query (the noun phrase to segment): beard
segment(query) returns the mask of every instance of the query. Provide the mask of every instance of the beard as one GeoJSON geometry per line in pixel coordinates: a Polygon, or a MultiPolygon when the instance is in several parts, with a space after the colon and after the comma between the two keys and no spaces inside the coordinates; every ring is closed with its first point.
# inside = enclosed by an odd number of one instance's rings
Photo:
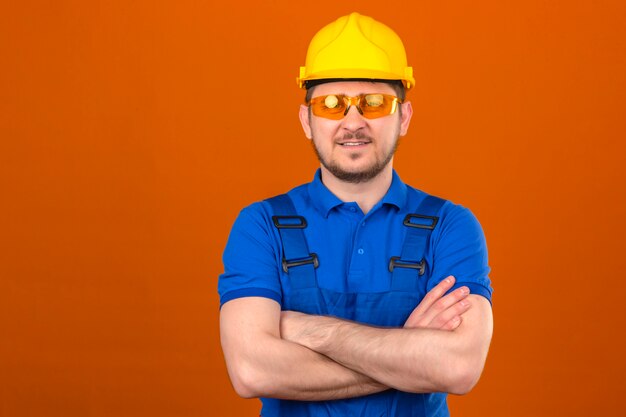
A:
{"type": "MultiPolygon", "coordinates": [[[[317,157],[321,164],[333,175],[338,179],[342,181],[355,184],[369,181],[379,175],[390,162],[396,151],[400,141],[398,137],[390,151],[385,154],[382,158],[377,158],[373,164],[359,171],[348,171],[342,168],[337,162],[324,157],[316,146],[314,138],[310,141],[317,157]]],[[[343,140],[354,139],[366,139],[373,142],[372,138],[361,132],[356,132],[356,134],[347,134],[343,136],[343,140]]]]}

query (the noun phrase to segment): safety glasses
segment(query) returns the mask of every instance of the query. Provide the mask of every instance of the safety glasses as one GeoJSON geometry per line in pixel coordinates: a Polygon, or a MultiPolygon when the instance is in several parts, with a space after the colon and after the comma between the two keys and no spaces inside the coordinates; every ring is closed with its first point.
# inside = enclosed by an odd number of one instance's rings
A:
{"type": "Polygon", "coordinates": [[[392,95],[377,93],[370,93],[366,94],[361,94],[355,97],[350,97],[340,94],[334,94],[315,97],[307,103],[310,107],[314,115],[328,119],[339,120],[346,116],[350,108],[353,104],[362,116],[368,119],[373,119],[386,116],[394,113],[398,107],[398,103],[403,103],[400,99],[392,95]]]}

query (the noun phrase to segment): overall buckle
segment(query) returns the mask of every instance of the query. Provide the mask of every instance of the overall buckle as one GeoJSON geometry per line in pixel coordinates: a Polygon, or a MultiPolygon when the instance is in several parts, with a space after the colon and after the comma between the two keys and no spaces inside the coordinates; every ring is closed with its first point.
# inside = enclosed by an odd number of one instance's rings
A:
{"type": "Polygon", "coordinates": [[[319,261],[316,253],[311,253],[309,258],[302,259],[289,261],[283,258],[282,263],[282,268],[285,273],[288,273],[288,269],[291,267],[295,267],[309,264],[313,264],[314,268],[317,268],[319,265],[319,261]]]}
{"type": "Polygon", "coordinates": [[[390,258],[389,267],[388,265],[389,272],[393,272],[394,268],[398,267],[401,268],[406,268],[419,270],[419,276],[424,275],[425,271],[426,264],[424,260],[422,260],[418,263],[413,263],[409,262],[401,261],[399,256],[394,256],[390,258]]]}
{"type": "Polygon", "coordinates": [[[307,222],[305,218],[301,216],[295,215],[290,215],[278,216],[276,215],[271,217],[274,225],[277,229],[302,229],[307,227],[307,222]]]}
{"type": "Polygon", "coordinates": [[[424,229],[433,230],[436,226],[440,217],[435,216],[431,216],[416,214],[407,214],[403,222],[404,225],[410,227],[424,229]],[[416,223],[411,222],[412,219],[421,219],[430,220],[430,224],[416,223]]]}

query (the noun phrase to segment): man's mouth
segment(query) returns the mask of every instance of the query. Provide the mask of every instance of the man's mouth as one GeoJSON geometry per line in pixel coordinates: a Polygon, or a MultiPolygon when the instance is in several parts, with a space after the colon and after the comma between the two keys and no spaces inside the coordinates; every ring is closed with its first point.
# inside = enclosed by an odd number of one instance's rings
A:
{"type": "Polygon", "coordinates": [[[339,145],[348,147],[355,146],[359,146],[364,145],[370,142],[342,142],[344,143],[339,143],[339,145]]]}
{"type": "Polygon", "coordinates": [[[362,131],[359,131],[354,133],[347,133],[342,136],[336,140],[337,144],[344,147],[355,147],[364,146],[372,143],[372,138],[362,131]]]}

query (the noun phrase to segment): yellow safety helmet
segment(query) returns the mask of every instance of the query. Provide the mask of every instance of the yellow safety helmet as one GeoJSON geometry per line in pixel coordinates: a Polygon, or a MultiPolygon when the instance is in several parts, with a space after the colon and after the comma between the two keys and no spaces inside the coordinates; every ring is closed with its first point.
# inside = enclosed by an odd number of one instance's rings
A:
{"type": "Polygon", "coordinates": [[[407,66],[406,54],[402,41],[395,32],[385,25],[367,16],[355,12],[342,17],[322,28],[313,38],[308,48],[305,66],[300,67],[300,76],[296,78],[300,88],[305,88],[306,81],[329,79],[368,79],[401,80],[407,90],[413,87],[415,83],[412,67],[407,66]]]}

